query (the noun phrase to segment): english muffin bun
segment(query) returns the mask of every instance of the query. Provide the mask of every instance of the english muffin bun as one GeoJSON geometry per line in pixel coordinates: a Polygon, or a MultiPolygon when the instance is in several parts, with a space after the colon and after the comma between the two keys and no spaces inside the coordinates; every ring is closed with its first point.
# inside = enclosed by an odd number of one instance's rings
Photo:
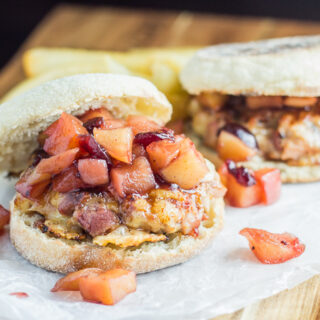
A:
{"type": "MultiPolygon", "coordinates": [[[[98,108],[104,105],[116,118],[125,118],[130,114],[143,114],[162,124],[168,121],[171,115],[171,106],[165,97],[149,82],[139,78],[121,75],[99,74],[87,74],[74,76],[49,82],[11,100],[0,106],[0,170],[18,171],[25,167],[30,156],[37,147],[37,135],[46,128],[64,112],[79,115],[90,109],[98,108]]],[[[201,193],[201,204],[208,219],[201,222],[199,229],[199,235],[195,237],[178,232],[168,236],[165,241],[151,242],[145,242],[137,246],[123,247],[112,245],[101,246],[94,243],[90,236],[83,240],[68,240],[45,232],[37,227],[37,223],[43,218],[32,205],[32,200],[28,199],[31,204],[27,209],[23,204],[25,200],[18,192],[11,202],[10,238],[19,253],[35,265],[53,271],[66,273],[89,267],[96,267],[105,269],[120,268],[130,269],[138,273],[148,272],[184,262],[201,251],[219,231],[223,225],[224,206],[223,195],[217,196],[214,192],[210,192],[210,182],[220,183],[219,177],[213,165],[208,162],[209,173],[201,181],[200,186],[204,186],[205,191],[201,193]]]]}
{"type": "Polygon", "coordinates": [[[313,96],[320,96],[320,36],[305,36],[274,39],[243,43],[222,44],[202,49],[195,54],[182,71],[180,78],[184,88],[191,94],[197,94],[208,91],[213,91],[225,94],[238,95],[259,95],[308,97],[313,96]]]}
{"type": "Polygon", "coordinates": [[[106,106],[115,117],[124,119],[130,114],[142,114],[163,125],[169,121],[172,113],[172,107],[164,95],[150,82],[144,79],[132,76],[108,74],[81,74],[47,82],[24,93],[6,102],[1,105],[0,122],[0,171],[18,172],[24,169],[30,156],[37,146],[37,135],[60,117],[62,111],[75,115],[83,114],[87,110],[106,106]]]}

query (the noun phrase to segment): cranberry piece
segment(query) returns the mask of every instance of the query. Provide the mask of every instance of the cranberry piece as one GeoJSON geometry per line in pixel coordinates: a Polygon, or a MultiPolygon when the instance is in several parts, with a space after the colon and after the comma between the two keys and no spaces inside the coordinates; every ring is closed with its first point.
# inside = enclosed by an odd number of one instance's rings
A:
{"type": "Polygon", "coordinates": [[[41,160],[49,157],[49,155],[44,151],[39,149],[38,151],[37,149],[33,155],[32,159],[32,163],[31,165],[32,167],[36,167],[41,160]]]}
{"type": "Polygon", "coordinates": [[[247,187],[255,185],[256,183],[255,177],[251,174],[247,168],[243,167],[237,167],[234,161],[228,160],[227,159],[226,163],[229,173],[233,175],[236,179],[238,183],[242,185],[247,187]]]}
{"type": "Polygon", "coordinates": [[[258,144],[256,139],[254,135],[246,128],[236,123],[227,123],[227,124],[218,130],[217,137],[222,131],[226,131],[236,136],[237,137],[244,143],[249,147],[253,149],[259,149],[258,144]]]}
{"type": "Polygon", "coordinates": [[[88,132],[92,134],[94,128],[102,128],[104,125],[104,121],[103,117],[97,117],[90,119],[83,124],[83,125],[87,130],[88,132]]]}
{"type": "Polygon", "coordinates": [[[109,169],[111,169],[112,165],[112,161],[111,161],[110,157],[106,151],[101,145],[97,143],[93,136],[89,135],[80,135],[79,138],[79,144],[82,149],[89,153],[92,158],[106,160],[109,169]]]}
{"type": "Polygon", "coordinates": [[[160,131],[139,133],[135,137],[134,142],[146,147],[153,142],[167,139],[168,140],[175,141],[174,135],[174,131],[170,129],[165,128],[160,131]]]}

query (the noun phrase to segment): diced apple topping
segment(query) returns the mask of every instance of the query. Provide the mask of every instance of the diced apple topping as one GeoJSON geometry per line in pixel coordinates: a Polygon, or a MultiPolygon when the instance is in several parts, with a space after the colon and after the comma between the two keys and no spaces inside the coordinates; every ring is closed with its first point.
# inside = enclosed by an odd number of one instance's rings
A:
{"type": "Polygon", "coordinates": [[[134,136],[135,135],[139,134],[137,133],[150,132],[157,131],[161,129],[160,125],[144,116],[136,115],[129,115],[127,119],[127,125],[132,128],[134,136]]]}
{"type": "Polygon", "coordinates": [[[160,171],[161,176],[167,181],[171,183],[175,183],[179,186],[184,189],[191,189],[197,186],[200,182],[205,176],[208,172],[207,166],[203,157],[196,149],[193,143],[189,138],[185,138],[181,143],[179,155],[166,167],[160,171]]]}
{"type": "Polygon", "coordinates": [[[94,137],[97,142],[104,147],[109,154],[115,159],[121,161],[125,163],[132,163],[132,146],[134,137],[131,128],[125,127],[126,128],[121,128],[105,130],[99,129],[94,129],[94,137]]]}
{"type": "Polygon", "coordinates": [[[111,119],[109,120],[105,120],[104,127],[104,129],[112,129],[121,128],[125,127],[125,123],[126,124],[124,120],[118,119],[111,119]]]}
{"type": "Polygon", "coordinates": [[[49,137],[45,140],[43,148],[48,154],[52,155],[56,155],[70,149],[74,148],[79,147],[79,142],[78,135],[84,135],[88,133],[86,129],[82,126],[82,122],[78,119],[71,115],[66,113],[62,113],[61,117],[57,120],[57,124],[50,129],[50,133],[49,137]]]}
{"type": "Polygon", "coordinates": [[[113,168],[111,171],[111,180],[114,187],[120,197],[124,197],[127,195],[136,193],[143,194],[153,189],[156,185],[154,177],[152,170],[148,161],[145,157],[138,157],[133,161],[132,165],[124,165],[118,168],[113,168]]]}
{"type": "Polygon", "coordinates": [[[109,180],[108,167],[106,161],[101,159],[80,159],[78,162],[78,168],[81,178],[86,184],[93,185],[100,185],[107,184],[109,180]]]}
{"type": "Polygon", "coordinates": [[[148,154],[150,162],[151,165],[154,171],[157,172],[162,169],[168,166],[170,162],[178,156],[180,149],[180,143],[175,142],[168,140],[163,140],[159,141],[153,142],[147,146],[146,150],[148,154]]]}
{"type": "Polygon", "coordinates": [[[235,135],[226,131],[221,131],[218,137],[217,144],[217,151],[220,157],[224,160],[243,161],[248,160],[256,154],[257,150],[249,147],[235,135]]]}
{"type": "Polygon", "coordinates": [[[102,107],[101,108],[89,110],[82,116],[78,118],[84,123],[91,119],[99,117],[102,117],[105,121],[111,119],[113,119],[113,117],[109,111],[106,108],[102,107]]]}

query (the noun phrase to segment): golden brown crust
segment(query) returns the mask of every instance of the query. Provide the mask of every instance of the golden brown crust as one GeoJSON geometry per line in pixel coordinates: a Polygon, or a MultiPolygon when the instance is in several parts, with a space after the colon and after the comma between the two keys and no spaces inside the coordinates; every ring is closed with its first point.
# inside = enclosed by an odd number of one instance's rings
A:
{"type": "Polygon", "coordinates": [[[222,197],[217,199],[210,199],[210,208],[207,214],[213,218],[214,224],[209,227],[201,226],[199,236],[195,238],[188,236],[179,235],[168,242],[146,243],[135,249],[129,249],[105,247],[100,247],[91,243],[82,243],[49,237],[38,229],[26,224],[28,220],[27,214],[21,212],[14,206],[14,198],[11,203],[11,212],[10,233],[11,241],[21,255],[34,264],[45,269],[62,273],[66,273],[89,267],[97,267],[105,269],[109,269],[119,267],[132,270],[138,273],[143,273],[167,267],[184,262],[200,252],[221,229],[223,226],[224,204],[222,197]]]}

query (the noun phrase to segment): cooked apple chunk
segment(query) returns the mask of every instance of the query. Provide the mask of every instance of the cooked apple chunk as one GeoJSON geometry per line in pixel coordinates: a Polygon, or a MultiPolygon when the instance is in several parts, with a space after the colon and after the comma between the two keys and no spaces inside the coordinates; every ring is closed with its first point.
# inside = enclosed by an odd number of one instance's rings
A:
{"type": "Polygon", "coordinates": [[[204,177],[208,173],[208,169],[204,159],[202,155],[197,151],[194,144],[190,139],[186,138],[181,143],[180,151],[178,156],[166,167],[160,171],[162,177],[167,181],[171,183],[175,183],[184,189],[191,189],[197,186],[204,177]]]}
{"type": "Polygon", "coordinates": [[[81,178],[86,184],[93,185],[93,186],[107,184],[109,180],[108,168],[107,163],[105,160],[99,159],[80,159],[78,163],[78,168],[81,178]]]}
{"type": "Polygon", "coordinates": [[[115,159],[127,163],[132,163],[132,147],[134,136],[131,128],[126,127],[124,128],[120,128],[104,130],[95,128],[93,132],[94,133],[94,137],[97,142],[104,147],[107,152],[115,159]]]}
{"type": "Polygon", "coordinates": [[[135,159],[131,165],[125,165],[111,170],[111,179],[114,187],[120,197],[124,197],[127,195],[136,193],[143,194],[154,188],[156,185],[153,173],[150,165],[148,161],[145,157],[140,156],[135,159]]]}

